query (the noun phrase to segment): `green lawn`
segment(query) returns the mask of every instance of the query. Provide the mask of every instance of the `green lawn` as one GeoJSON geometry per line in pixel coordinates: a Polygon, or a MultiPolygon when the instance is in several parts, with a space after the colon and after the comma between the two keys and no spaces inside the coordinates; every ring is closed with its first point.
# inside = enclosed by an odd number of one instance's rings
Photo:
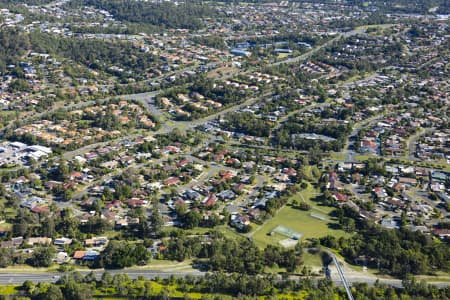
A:
{"type": "Polygon", "coordinates": [[[0,273],[26,273],[31,272],[35,273],[46,272],[54,272],[58,270],[59,265],[55,264],[47,268],[35,268],[28,265],[22,264],[17,264],[19,265],[15,265],[9,266],[5,268],[0,268],[0,273]]]}
{"type": "MultiPolygon", "coordinates": [[[[216,231],[220,232],[229,238],[236,239],[240,239],[245,237],[239,233],[233,228],[227,225],[221,225],[213,228],[195,227],[197,228],[189,229],[183,229],[183,232],[187,235],[204,235],[214,231],[216,231]]],[[[166,227],[162,230],[167,233],[175,229],[172,227],[166,227]]]]}
{"type": "Polygon", "coordinates": [[[5,208],[4,211],[4,215],[8,218],[13,218],[15,217],[17,213],[16,209],[12,208],[5,208]]]}
{"type": "Polygon", "coordinates": [[[290,56],[289,55],[288,53],[279,53],[278,55],[278,59],[284,59],[290,56]]]}
{"type": "Polygon", "coordinates": [[[328,235],[332,235],[336,237],[347,236],[348,234],[341,230],[330,228],[329,224],[335,224],[336,222],[327,215],[334,208],[316,205],[318,204],[310,199],[315,196],[317,191],[311,185],[307,189],[292,197],[310,203],[313,208],[309,211],[304,211],[293,208],[289,205],[286,206],[279,210],[276,215],[261,226],[257,228],[252,237],[256,244],[261,247],[265,247],[269,244],[278,244],[279,241],[288,238],[278,234],[268,235],[273,229],[279,225],[282,225],[298,232],[302,234],[302,240],[321,237],[328,235]],[[312,217],[311,213],[320,215],[326,218],[326,220],[322,220],[312,217]]]}
{"type": "Polygon", "coordinates": [[[308,253],[310,252],[305,251],[303,254],[302,258],[305,266],[312,267],[310,268],[318,267],[322,267],[323,265],[322,259],[320,255],[320,253],[314,254],[308,253]]]}
{"type": "Polygon", "coordinates": [[[0,295],[5,296],[10,295],[14,295],[18,293],[18,287],[19,289],[20,285],[1,285],[0,288],[0,295]]]}
{"type": "Polygon", "coordinates": [[[361,162],[364,162],[371,158],[379,158],[379,156],[369,155],[357,155],[356,154],[355,159],[361,162]]]}
{"type": "Polygon", "coordinates": [[[329,214],[335,208],[326,206],[319,206],[317,202],[313,200],[316,196],[320,194],[318,190],[314,188],[311,184],[308,183],[308,187],[304,190],[303,190],[299,193],[291,197],[290,201],[291,203],[294,199],[295,200],[306,202],[311,205],[313,209],[312,211],[317,213],[324,214],[329,214]]]}
{"type": "Polygon", "coordinates": [[[304,170],[306,178],[312,182],[317,182],[318,178],[317,178],[313,175],[314,171],[313,171],[314,169],[317,174],[318,170],[317,166],[306,166],[304,170]]]}
{"type": "Polygon", "coordinates": [[[344,153],[340,152],[332,152],[330,155],[330,159],[335,160],[344,160],[346,159],[346,155],[344,153]]]}
{"type": "Polygon", "coordinates": [[[420,275],[416,276],[417,281],[424,280],[428,282],[450,282],[450,272],[444,272],[440,271],[435,274],[437,275],[420,275]]]}

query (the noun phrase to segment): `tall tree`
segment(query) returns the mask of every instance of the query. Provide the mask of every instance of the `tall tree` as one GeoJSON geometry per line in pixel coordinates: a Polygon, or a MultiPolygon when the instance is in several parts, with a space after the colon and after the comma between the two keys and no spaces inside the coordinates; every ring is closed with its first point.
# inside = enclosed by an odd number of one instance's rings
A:
{"type": "Polygon", "coordinates": [[[150,228],[151,233],[156,236],[159,236],[161,232],[162,227],[164,223],[162,216],[160,212],[158,199],[155,197],[152,202],[152,209],[151,214],[149,218],[150,228]]]}

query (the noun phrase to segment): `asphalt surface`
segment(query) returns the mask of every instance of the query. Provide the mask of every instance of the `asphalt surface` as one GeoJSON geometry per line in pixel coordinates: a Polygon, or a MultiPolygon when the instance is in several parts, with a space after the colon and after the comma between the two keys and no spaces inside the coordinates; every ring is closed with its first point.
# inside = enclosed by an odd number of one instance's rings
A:
{"type": "Polygon", "coordinates": [[[415,161],[419,160],[416,156],[415,158],[416,145],[418,140],[425,135],[430,133],[434,131],[436,129],[434,128],[426,128],[426,129],[419,133],[411,137],[408,143],[408,152],[409,160],[415,160],[415,161]]]}
{"type": "MultiPolygon", "coordinates": [[[[21,284],[25,281],[29,280],[33,282],[56,282],[65,273],[32,273],[29,272],[25,273],[0,273],[0,284],[21,284]]],[[[182,277],[189,275],[194,276],[202,276],[206,274],[199,271],[181,272],[170,272],[150,270],[107,270],[111,275],[120,274],[127,274],[131,279],[135,279],[139,277],[142,277],[146,279],[153,279],[157,277],[163,278],[167,278],[171,276],[182,277]]],[[[105,270],[93,270],[92,272],[94,273],[97,279],[100,279],[105,270]]],[[[84,276],[90,273],[92,271],[79,271],[84,276]]]]}
{"type": "MultiPolygon", "coordinates": [[[[0,273],[0,285],[11,284],[21,284],[28,280],[36,283],[41,282],[55,282],[62,277],[65,273],[37,273],[39,272],[33,273],[28,272],[26,273],[0,273]]],[[[169,271],[171,272],[152,270],[107,270],[111,275],[120,274],[127,274],[132,280],[141,277],[148,279],[154,279],[157,277],[164,279],[173,276],[177,277],[194,276],[203,276],[207,273],[194,270],[192,271],[169,271]]],[[[356,274],[353,273],[349,274],[345,274],[346,279],[350,286],[354,283],[366,283],[370,286],[374,285],[377,281],[384,284],[396,287],[402,287],[402,281],[398,279],[377,278],[373,275],[360,273],[356,274]]],[[[330,266],[331,272],[331,279],[336,286],[343,286],[343,284],[334,265],[330,266]]],[[[428,282],[440,288],[448,287],[450,284],[449,282],[428,282]]],[[[97,279],[100,279],[104,271],[105,270],[92,270],[97,279]]],[[[84,276],[91,272],[91,271],[79,271],[84,276]]],[[[292,276],[291,279],[298,280],[299,277],[292,276]]],[[[346,272],[345,267],[343,272],[346,272]]]]}

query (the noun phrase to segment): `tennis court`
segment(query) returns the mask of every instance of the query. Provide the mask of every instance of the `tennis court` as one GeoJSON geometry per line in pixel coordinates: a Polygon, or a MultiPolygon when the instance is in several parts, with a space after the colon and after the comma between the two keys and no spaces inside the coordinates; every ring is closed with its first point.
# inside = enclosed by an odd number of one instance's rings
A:
{"type": "Polygon", "coordinates": [[[287,227],[280,225],[279,225],[273,229],[272,232],[275,233],[291,238],[296,240],[300,240],[302,236],[302,234],[287,227]]]}

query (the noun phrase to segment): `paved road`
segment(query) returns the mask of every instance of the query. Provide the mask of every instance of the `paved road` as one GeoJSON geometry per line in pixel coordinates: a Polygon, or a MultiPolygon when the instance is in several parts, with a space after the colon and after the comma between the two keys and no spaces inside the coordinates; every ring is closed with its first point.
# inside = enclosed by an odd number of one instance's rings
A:
{"type": "Polygon", "coordinates": [[[350,144],[351,145],[355,143],[350,140],[356,138],[359,132],[362,128],[367,128],[367,126],[376,122],[383,118],[384,115],[377,115],[379,116],[374,116],[362,122],[355,125],[351,133],[347,139],[347,144],[345,145],[344,152],[346,155],[346,161],[349,162],[356,162],[356,160],[353,155],[357,154],[352,150],[349,149],[350,144]]]}
{"type": "MultiPolygon", "coordinates": [[[[153,279],[157,277],[162,278],[167,278],[171,276],[179,277],[192,276],[203,276],[207,273],[195,270],[191,271],[171,271],[145,270],[107,270],[111,275],[120,274],[125,274],[134,279],[140,277],[147,279],[153,279]]],[[[0,285],[9,284],[21,284],[25,281],[29,280],[33,282],[55,282],[64,274],[60,273],[37,273],[6,273],[0,272],[0,285]]],[[[352,273],[350,274],[345,274],[347,280],[350,284],[355,283],[366,283],[369,285],[374,285],[377,280],[381,283],[397,287],[402,287],[402,281],[398,279],[394,279],[378,278],[370,274],[364,275],[366,274],[356,275],[352,273]]],[[[335,285],[342,286],[342,281],[337,276],[337,272],[334,267],[330,266],[332,271],[331,278],[335,285]]],[[[450,284],[449,282],[428,282],[440,288],[448,287],[450,284]]],[[[105,270],[92,270],[97,279],[100,279],[104,271],[105,270]]],[[[84,276],[92,271],[79,271],[84,276]]],[[[297,280],[300,278],[293,276],[292,279],[297,280]]]]}
{"type": "Polygon", "coordinates": [[[416,156],[415,158],[416,145],[417,141],[423,136],[434,131],[435,130],[434,126],[433,128],[427,128],[424,130],[418,133],[410,138],[407,147],[408,145],[408,152],[409,160],[419,160],[416,156]]]}
{"type": "MultiPolygon", "coordinates": [[[[445,209],[445,205],[439,205],[439,203],[445,203],[440,200],[434,201],[429,198],[429,195],[426,187],[422,187],[422,190],[418,190],[414,189],[414,194],[416,197],[415,201],[416,200],[417,200],[434,208],[441,212],[443,218],[448,218],[450,215],[450,213],[445,209]]],[[[427,222],[433,224],[434,222],[434,224],[444,221],[441,219],[436,219],[432,220],[428,220],[427,222]]]]}
{"type": "Polygon", "coordinates": [[[355,158],[356,153],[351,148],[351,146],[355,143],[351,140],[355,138],[356,138],[358,134],[361,129],[366,127],[370,124],[376,122],[384,117],[384,115],[377,115],[358,123],[353,126],[353,130],[347,138],[346,144],[344,145],[343,150],[341,153],[346,157],[342,160],[333,160],[333,162],[349,162],[349,163],[353,162],[354,163],[358,161],[355,158]]]}
{"type": "MultiPolygon", "coordinates": [[[[20,284],[27,280],[35,282],[55,282],[64,274],[60,273],[31,273],[0,273],[0,284],[20,284]]],[[[149,270],[107,270],[112,275],[122,273],[126,274],[133,279],[137,278],[141,276],[147,279],[153,279],[157,277],[163,278],[167,278],[171,276],[183,277],[188,275],[195,276],[203,276],[205,273],[196,270],[190,271],[175,271],[165,272],[167,271],[149,270]]],[[[102,270],[92,270],[95,275],[99,280],[104,271],[102,270]]],[[[84,276],[92,271],[79,271],[84,276]]]]}
{"type": "MultiPolygon", "coordinates": [[[[351,269],[348,267],[347,263],[339,260],[333,253],[329,252],[333,258],[334,256],[335,264],[328,265],[331,271],[331,279],[335,285],[345,287],[345,284],[342,282],[341,275],[345,276],[348,285],[352,285],[354,283],[366,283],[370,286],[373,286],[377,281],[380,283],[396,287],[401,288],[403,287],[402,280],[393,278],[380,278],[373,274],[366,272],[362,271],[362,272],[351,269]],[[338,270],[337,265],[339,265],[340,271],[338,270]]],[[[430,281],[427,283],[436,286],[439,288],[444,288],[450,286],[450,282],[430,281]]]]}
{"type": "Polygon", "coordinates": [[[145,93],[141,93],[128,95],[120,96],[121,99],[130,100],[137,100],[141,102],[149,112],[157,116],[161,115],[162,113],[154,104],[153,106],[153,101],[154,97],[161,93],[164,90],[157,90],[159,91],[154,91],[145,93]]]}

